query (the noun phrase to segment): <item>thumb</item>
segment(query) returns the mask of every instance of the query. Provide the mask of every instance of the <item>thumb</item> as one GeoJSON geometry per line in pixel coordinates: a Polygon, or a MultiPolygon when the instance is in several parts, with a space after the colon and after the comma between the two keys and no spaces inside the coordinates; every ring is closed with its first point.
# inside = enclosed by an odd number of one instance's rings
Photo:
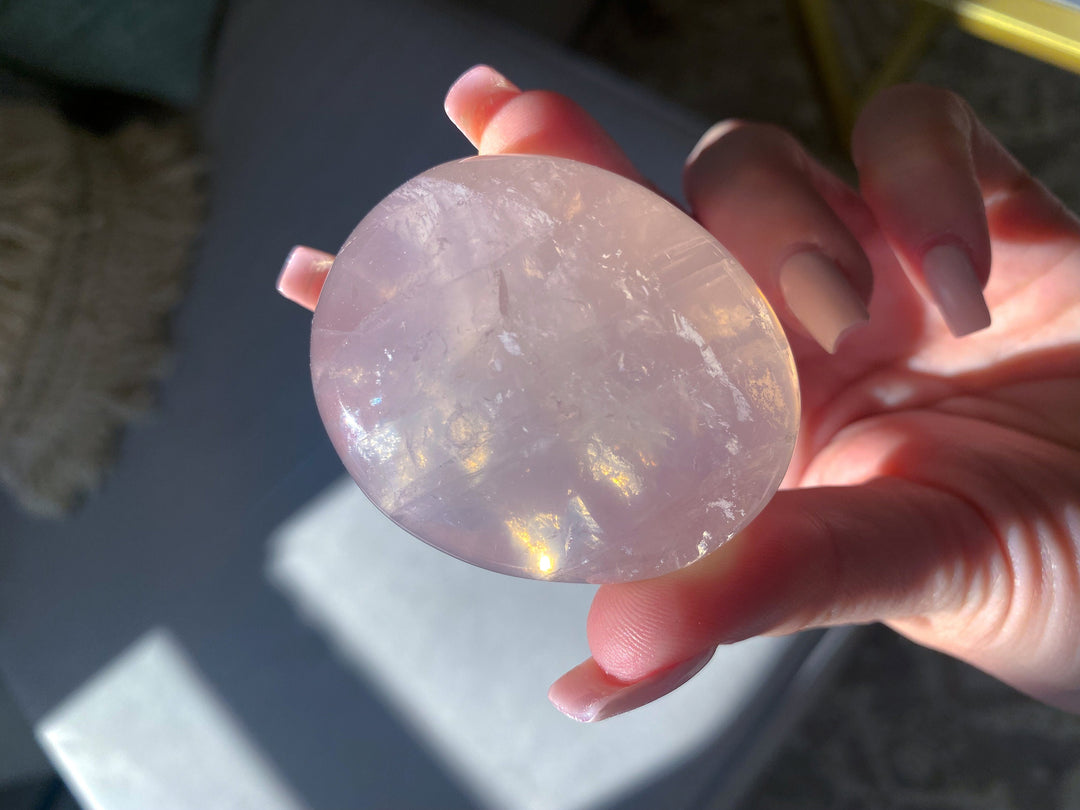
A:
{"type": "MultiPolygon", "coordinates": [[[[597,593],[588,619],[588,637],[596,667],[579,668],[555,683],[550,697],[562,711],[574,717],[577,697],[595,702],[597,693],[614,694],[612,680],[629,687],[706,655],[711,648],[761,634],[793,632],[804,628],[919,615],[958,608],[965,602],[974,573],[993,564],[994,543],[986,543],[987,529],[976,511],[954,495],[900,479],[880,478],[858,486],[797,489],[779,492],[750,526],[712,554],[685,569],[654,579],[602,587],[597,593]],[[588,672],[594,672],[598,684],[585,683],[588,672]]],[[[649,701],[659,696],[653,688],[643,692],[649,701]]],[[[620,698],[620,711],[636,708],[620,698]]],[[[589,716],[609,716],[593,707],[589,716]]]]}

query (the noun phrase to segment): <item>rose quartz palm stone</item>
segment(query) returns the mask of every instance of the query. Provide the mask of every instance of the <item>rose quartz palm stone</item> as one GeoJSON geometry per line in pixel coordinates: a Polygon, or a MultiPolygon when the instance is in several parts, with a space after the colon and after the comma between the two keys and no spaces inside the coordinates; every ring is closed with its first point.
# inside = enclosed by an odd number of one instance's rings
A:
{"type": "Polygon", "coordinates": [[[337,254],[318,300],[312,328],[311,371],[320,414],[345,467],[370,499],[400,527],[445,552],[493,571],[540,579],[602,583],[652,577],[688,565],[720,545],[752,519],[778,488],[794,449],[799,414],[798,388],[792,357],[781,327],[762,294],[732,256],[691,218],[644,187],[602,169],[563,159],[532,156],[484,156],[442,164],[405,183],[364,218],[337,254]]]}

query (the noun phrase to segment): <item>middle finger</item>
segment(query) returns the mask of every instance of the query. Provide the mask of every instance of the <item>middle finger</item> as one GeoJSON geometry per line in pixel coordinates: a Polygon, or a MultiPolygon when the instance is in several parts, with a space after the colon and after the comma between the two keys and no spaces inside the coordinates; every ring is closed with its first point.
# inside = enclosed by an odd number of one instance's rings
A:
{"type": "Polygon", "coordinates": [[[811,159],[792,136],[774,126],[733,122],[717,125],[704,136],[689,158],[683,181],[687,197],[698,220],[729,248],[777,309],[782,321],[804,334],[808,334],[828,352],[835,352],[843,336],[868,321],[868,305],[873,284],[871,265],[860,243],[822,194],[821,185],[850,218],[872,229],[872,217],[858,196],[811,159]]]}

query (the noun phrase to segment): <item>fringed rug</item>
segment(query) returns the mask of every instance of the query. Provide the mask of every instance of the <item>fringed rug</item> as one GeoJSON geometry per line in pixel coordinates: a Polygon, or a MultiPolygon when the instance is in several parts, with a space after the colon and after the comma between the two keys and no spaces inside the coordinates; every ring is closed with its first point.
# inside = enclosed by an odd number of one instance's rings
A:
{"type": "Polygon", "coordinates": [[[168,357],[168,314],[179,298],[187,259],[204,214],[203,172],[188,130],[182,123],[129,123],[108,136],[95,135],[75,127],[50,108],[22,103],[0,105],[0,481],[29,511],[52,516],[65,515],[102,482],[125,425],[150,409],[168,357]]]}

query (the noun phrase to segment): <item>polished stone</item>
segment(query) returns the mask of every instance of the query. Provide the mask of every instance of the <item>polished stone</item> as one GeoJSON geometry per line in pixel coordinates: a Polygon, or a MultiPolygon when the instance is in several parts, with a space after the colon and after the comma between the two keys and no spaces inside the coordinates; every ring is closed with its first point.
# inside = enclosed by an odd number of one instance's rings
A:
{"type": "Polygon", "coordinates": [[[789,346],[773,312],[748,275],[722,246],[683,212],[640,185],[597,168],[559,158],[485,155],[437,166],[400,187],[365,217],[338,253],[318,301],[312,329],[311,370],[319,409],[335,447],[353,478],[380,509],[408,532],[467,562],[512,575],[563,581],[614,582],[651,577],[686,566],[720,545],[755,516],[779,486],[793,451],[799,416],[798,386],[789,346]]]}

